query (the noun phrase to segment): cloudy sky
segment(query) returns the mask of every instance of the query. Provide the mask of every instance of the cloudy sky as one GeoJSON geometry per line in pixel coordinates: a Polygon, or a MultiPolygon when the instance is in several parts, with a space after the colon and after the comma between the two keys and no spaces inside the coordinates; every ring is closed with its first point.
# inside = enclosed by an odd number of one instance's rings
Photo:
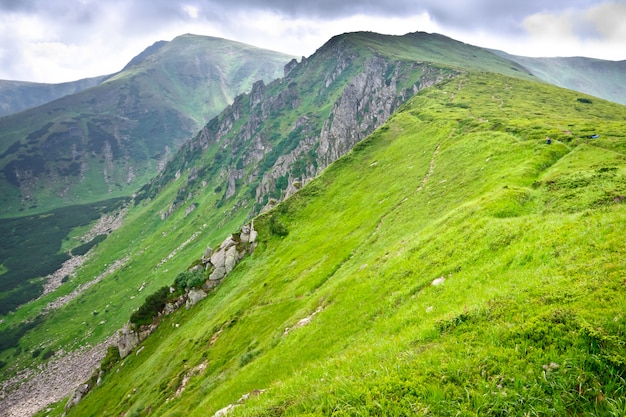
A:
{"type": "Polygon", "coordinates": [[[0,79],[46,82],[62,82],[119,71],[133,57],[157,40],[170,40],[179,35],[189,33],[221,37],[299,56],[309,56],[332,36],[346,32],[365,30],[398,35],[418,31],[441,33],[470,44],[504,50],[510,53],[529,56],[584,56],[615,60],[626,60],[626,0],[180,0],[0,0],[0,79]]]}

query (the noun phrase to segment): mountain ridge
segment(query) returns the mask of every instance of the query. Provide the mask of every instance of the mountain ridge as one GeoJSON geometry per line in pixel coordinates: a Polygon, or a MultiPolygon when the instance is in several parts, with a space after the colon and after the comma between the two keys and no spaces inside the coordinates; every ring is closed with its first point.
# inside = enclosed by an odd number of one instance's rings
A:
{"type": "Polygon", "coordinates": [[[539,78],[551,84],[581,92],[626,105],[626,89],[624,85],[624,74],[626,74],[626,60],[618,61],[612,61],[581,57],[557,57],[535,58],[512,55],[502,51],[494,51],[494,53],[512,60],[523,66],[539,78]]]}
{"type": "Polygon", "coordinates": [[[102,75],[69,82],[52,84],[46,83],[40,83],[12,80],[0,80],[0,117],[9,115],[15,113],[53,101],[66,95],[74,94],[83,90],[99,84],[107,79],[108,75],[102,75]]]}
{"type": "MultiPolygon", "coordinates": [[[[317,322],[344,316],[357,330],[361,319],[356,310],[342,310],[332,306],[339,299],[361,303],[375,327],[411,345],[397,329],[413,323],[405,310],[389,328],[375,319],[425,292],[436,278],[455,286],[453,277],[463,277],[460,295],[473,285],[464,271],[481,268],[491,250],[503,254],[511,241],[516,243],[502,260],[502,265],[537,265],[551,253],[536,244],[529,252],[519,231],[536,224],[530,221],[500,237],[499,230],[486,228],[492,220],[505,225],[531,212],[539,230],[543,217],[560,218],[554,211],[580,212],[570,201],[579,201],[583,210],[618,210],[622,188],[622,107],[592,97],[518,79],[533,78],[509,61],[468,47],[454,59],[467,67],[421,64],[411,38],[359,34],[332,39],[352,45],[325,49],[327,66],[311,57],[288,64],[283,80],[257,83],[187,143],[156,180],[139,192],[121,228],[95,246],[95,257],[56,291],[7,317],[2,330],[20,321],[33,320],[49,303],[88,284],[95,276],[103,279],[50,316],[51,322],[37,323],[37,331],[26,331],[19,341],[19,361],[45,364],[34,352],[54,355],[59,346],[70,350],[99,343],[124,323],[145,298],[198,264],[207,246],[215,247],[260,209],[269,209],[254,222],[260,233],[259,251],[239,265],[222,285],[193,310],[181,311],[163,321],[155,336],[147,339],[141,353],[129,356],[120,372],[137,384],[137,397],[120,383],[109,398],[97,389],[86,396],[73,414],[115,409],[115,413],[175,412],[202,414],[236,402],[244,393],[267,389],[274,368],[282,376],[292,359],[297,364],[299,352],[311,356],[334,351],[339,364],[366,346],[388,347],[362,334],[344,333],[348,347],[324,336],[348,327],[342,320],[322,329],[317,322]],[[205,358],[169,333],[192,322],[193,333],[184,333],[191,342],[204,347],[213,361],[203,367],[205,358]],[[314,143],[319,139],[318,147],[343,158],[329,164],[317,180],[319,166],[314,143]],[[145,360],[169,366],[159,380],[147,380],[141,362],[145,360]],[[482,234],[475,235],[462,228],[463,220],[474,216],[482,234]],[[589,187],[589,192],[572,198],[572,183],[589,187]],[[178,389],[186,392],[183,400],[162,401],[178,389]],[[298,351],[309,340],[318,340],[326,345],[298,351]],[[383,156],[372,151],[390,149],[395,140],[403,144],[383,156]],[[455,234],[461,235],[458,252],[450,241],[455,234]],[[515,79],[492,74],[495,66],[515,79]],[[295,326],[307,317],[314,327],[295,326]],[[395,43],[393,48],[384,48],[384,38],[395,43]],[[407,285],[399,289],[392,286],[395,279],[407,285]],[[355,142],[333,142],[333,138],[349,138],[355,142]],[[351,288],[366,298],[350,297],[351,288]],[[285,356],[271,356],[275,346],[285,356]],[[545,144],[545,136],[553,138],[553,145],[545,144]],[[302,215],[308,204],[316,209],[302,215]],[[271,208],[290,193],[292,197],[271,208]],[[426,272],[422,277],[413,262],[426,272]],[[165,337],[163,348],[155,341],[165,337]],[[547,206],[546,213],[532,210],[547,206]],[[573,149],[569,158],[560,158],[573,149]]],[[[468,313],[460,310],[464,300],[455,299],[454,307],[426,328],[426,343],[435,332],[444,341],[457,326],[483,320],[483,305],[471,305],[468,313]]],[[[282,410],[326,414],[310,403],[275,387],[258,398],[251,414],[282,410]]],[[[376,389],[391,393],[378,378],[372,384],[350,385],[349,393],[362,389],[380,401],[376,389]]],[[[320,403],[342,408],[319,384],[312,384],[320,403]]],[[[303,389],[316,378],[299,380],[286,380],[303,389]]],[[[17,347],[0,353],[4,359],[18,351],[17,347]]],[[[430,380],[429,390],[445,397],[430,380]]],[[[376,362],[365,350],[364,363],[376,362]]],[[[315,375],[315,369],[303,364],[305,372],[315,375]]],[[[445,37],[433,37],[433,42],[447,42],[445,37]]],[[[582,331],[570,322],[572,332],[582,331]]]]}
{"type": "Polygon", "coordinates": [[[590,104],[577,101],[579,93],[495,74],[471,72],[422,90],[398,110],[386,123],[290,198],[254,220],[260,246],[210,295],[191,309],[161,317],[158,329],[142,344],[141,353],[124,358],[68,415],[96,415],[98,411],[198,415],[219,415],[221,409],[233,415],[327,415],[332,412],[450,415],[465,413],[524,415],[528,409],[555,414],[592,412],[619,415],[619,387],[624,375],[624,316],[619,314],[625,294],[619,283],[625,266],[616,242],[623,230],[621,199],[626,190],[623,123],[626,107],[596,99],[590,104]],[[593,243],[587,237],[587,228],[594,226],[603,237],[593,243]],[[149,368],[156,365],[165,370],[156,380],[149,368]],[[591,130],[602,132],[598,140],[587,137],[591,130]],[[593,276],[598,267],[604,272],[601,282],[593,276]],[[595,303],[610,294],[615,296],[600,306],[595,303]],[[526,119],[515,116],[521,112],[532,116],[526,119]],[[601,250],[592,248],[606,238],[601,250]],[[546,132],[554,141],[545,143],[546,132]]]}

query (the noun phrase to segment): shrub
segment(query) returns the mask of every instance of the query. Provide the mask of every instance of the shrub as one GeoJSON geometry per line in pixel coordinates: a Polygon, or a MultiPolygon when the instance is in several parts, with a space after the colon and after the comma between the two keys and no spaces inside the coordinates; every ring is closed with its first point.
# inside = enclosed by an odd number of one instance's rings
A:
{"type": "Polygon", "coordinates": [[[283,237],[288,235],[289,232],[287,228],[280,220],[276,215],[273,215],[270,219],[270,232],[275,235],[283,237]]]}
{"type": "Polygon", "coordinates": [[[130,322],[137,326],[150,324],[164,308],[170,293],[169,286],[164,286],[151,295],[147,297],[142,306],[140,306],[138,310],[133,313],[130,318],[130,322]]]}
{"type": "Polygon", "coordinates": [[[121,359],[118,346],[110,345],[107,350],[107,352],[100,365],[100,369],[105,373],[111,370],[121,359]]]}
{"type": "Polygon", "coordinates": [[[175,288],[180,289],[186,289],[197,288],[201,286],[205,281],[204,272],[202,269],[197,269],[192,271],[187,271],[179,273],[175,279],[174,284],[175,288]]]}

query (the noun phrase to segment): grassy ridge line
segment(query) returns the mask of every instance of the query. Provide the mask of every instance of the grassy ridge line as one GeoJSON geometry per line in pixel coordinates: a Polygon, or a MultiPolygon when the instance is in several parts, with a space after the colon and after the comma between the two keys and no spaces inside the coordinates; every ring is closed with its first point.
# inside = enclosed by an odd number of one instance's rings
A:
{"type": "Polygon", "coordinates": [[[626,217],[619,199],[626,183],[623,133],[625,108],[594,99],[592,106],[579,105],[573,92],[488,74],[474,74],[419,93],[384,126],[293,197],[255,222],[263,241],[253,256],[243,261],[218,290],[194,309],[167,318],[138,356],[130,356],[69,415],[133,414],[176,415],[209,415],[257,388],[269,390],[234,411],[233,415],[403,415],[419,413],[429,415],[562,414],[598,413],[619,415],[625,404],[622,399],[624,340],[623,240],[626,217]],[[284,330],[321,307],[309,325],[284,335],[284,330]],[[272,217],[290,231],[286,237],[271,237],[270,226],[272,217]],[[435,166],[421,191],[416,191],[430,168],[436,148],[435,166]],[[593,131],[601,133],[600,140],[585,144],[584,136],[593,131]],[[556,139],[551,146],[544,144],[546,133],[556,139]],[[431,286],[432,280],[445,277],[444,285],[431,286]],[[182,396],[175,395],[188,375],[182,396]]]}

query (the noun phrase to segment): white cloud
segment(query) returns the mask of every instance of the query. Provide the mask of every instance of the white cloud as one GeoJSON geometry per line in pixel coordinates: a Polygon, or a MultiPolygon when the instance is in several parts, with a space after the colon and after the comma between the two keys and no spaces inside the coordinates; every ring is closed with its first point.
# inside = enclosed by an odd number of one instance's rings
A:
{"type": "Polygon", "coordinates": [[[233,25],[223,25],[217,28],[218,36],[234,39],[260,47],[274,50],[298,56],[309,56],[332,37],[342,33],[360,31],[370,31],[394,35],[401,35],[419,30],[432,32],[438,29],[426,13],[400,18],[385,18],[362,15],[356,15],[339,19],[329,20],[294,18],[288,18],[267,12],[261,13],[256,12],[253,17],[243,13],[235,17],[234,21],[244,21],[248,22],[245,27],[233,25]]]}
{"type": "Polygon", "coordinates": [[[199,17],[199,11],[197,7],[192,5],[185,5],[184,4],[183,9],[191,18],[196,19],[199,17]]]}
{"type": "Polygon", "coordinates": [[[597,31],[603,35],[609,42],[626,42],[626,3],[622,2],[611,2],[602,4],[587,11],[585,14],[586,19],[592,23],[597,31]]]}
{"type": "Polygon", "coordinates": [[[514,54],[530,56],[589,56],[607,59],[626,59],[626,5],[626,1],[588,0],[552,0],[548,2],[533,0],[511,3],[492,0],[468,1],[425,0],[416,5],[410,0],[386,4],[383,0],[349,1],[334,6],[333,1],[315,2],[272,0],[235,0],[227,5],[215,0],[106,0],[45,0],[35,8],[27,2],[17,3],[3,11],[0,0],[0,79],[16,79],[46,82],[59,82],[116,72],[145,48],[160,40],[168,40],[185,33],[221,37],[298,56],[309,56],[333,36],[346,32],[369,31],[397,35],[418,31],[436,32],[470,44],[503,50],[514,54]]]}

